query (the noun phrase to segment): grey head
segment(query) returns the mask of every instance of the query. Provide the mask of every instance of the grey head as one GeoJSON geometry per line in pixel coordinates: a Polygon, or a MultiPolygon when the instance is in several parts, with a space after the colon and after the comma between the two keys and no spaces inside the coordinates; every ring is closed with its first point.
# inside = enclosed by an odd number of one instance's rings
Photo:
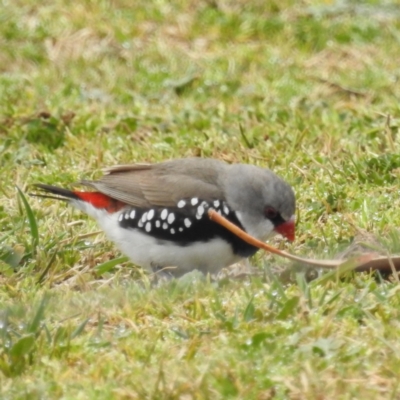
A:
{"type": "Polygon", "coordinates": [[[261,240],[265,240],[270,236],[276,233],[280,233],[285,236],[290,240],[294,240],[294,230],[295,196],[292,187],[270,170],[251,165],[239,164],[233,164],[226,167],[223,174],[221,185],[223,185],[224,191],[227,201],[231,208],[235,210],[238,218],[247,233],[261,240]]]}

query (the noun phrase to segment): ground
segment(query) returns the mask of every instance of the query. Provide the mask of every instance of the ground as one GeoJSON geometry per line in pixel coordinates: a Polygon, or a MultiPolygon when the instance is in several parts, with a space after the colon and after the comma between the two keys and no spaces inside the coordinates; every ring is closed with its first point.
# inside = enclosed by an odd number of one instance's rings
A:
{"type": "Polygon", "coordinates": [[[176,157],[201,156],[268,166],[294,186],[298,204],[296,240],[292,245],[276,237],[271,244],[306,257],[334,257],[347,249],[356,238],[383,252],[399,252],[400,195],[400,88],[399,82],[400,7],[395,1],[259,1],[144,1],[106,0],[77,2],[22,0],[2,3],[0,34],[0,176],[0,398],[9,399],[396,399],[400,394],[398,379],[400,367],[400,294],[397,276],[387,279],[369,274],[350,274],[340,278],[325,274],[310,282],[310,273],[278,258],[260,252],[249,262],[258,274],[214,280],[197,274],[155,286],[147,275],[131,264],[98,232],[94,222],[64,204],[30,197],[31,184],[39,182],[70,187],[80,179],[98,177],[102,168],[120,163],[158,161],[176,157]]]}

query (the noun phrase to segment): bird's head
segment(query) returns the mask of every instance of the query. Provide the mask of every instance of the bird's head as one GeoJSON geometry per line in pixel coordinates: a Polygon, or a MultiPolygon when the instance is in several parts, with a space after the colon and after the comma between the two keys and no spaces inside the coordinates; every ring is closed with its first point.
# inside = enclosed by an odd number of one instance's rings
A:
{"type": "Polygon", "coordinates": [[[224,180],[224,184],[227,202],[236,211],[236,215],[246,232],[260,240],[265,240],[269,237],[277,233],[287,238],[288,240],[293,241],[295,237],[295,196],[292,187],[271,171],[267,169],[249,165],[230,165],[226,173],[224,180]]]}

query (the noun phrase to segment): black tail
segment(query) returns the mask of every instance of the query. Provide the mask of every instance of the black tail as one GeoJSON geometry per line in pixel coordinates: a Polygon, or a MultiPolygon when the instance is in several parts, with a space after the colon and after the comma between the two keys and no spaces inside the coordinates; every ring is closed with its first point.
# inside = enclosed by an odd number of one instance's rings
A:
{"type": "Polygon", "coordinates": [[[81,200],[80,199],[73,191],[54,186],[50,185],[42,184],[34,184],[33,186],[37,188],[46,193],[51,193],[58,196],[52,196],[47,194],[35,193],[30,193],[31,196],[61,200],[67,201],[71,199],[77,200],[81,200]]]}

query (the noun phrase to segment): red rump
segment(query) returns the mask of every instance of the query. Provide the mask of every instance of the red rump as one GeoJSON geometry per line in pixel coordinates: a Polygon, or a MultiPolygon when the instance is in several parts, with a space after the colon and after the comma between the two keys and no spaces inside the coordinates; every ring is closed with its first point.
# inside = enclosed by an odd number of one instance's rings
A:
{"type": "Polygon", "coordinates": [[[111,213],[118,211],[126,205],[126,204],[122,202],[112,198],[102,193],[98,192],[86,192],[74,191],[73,193],[77,196],[82,200],[92,205],[96,208],[100,209],[104,209],[111,213]]]}

